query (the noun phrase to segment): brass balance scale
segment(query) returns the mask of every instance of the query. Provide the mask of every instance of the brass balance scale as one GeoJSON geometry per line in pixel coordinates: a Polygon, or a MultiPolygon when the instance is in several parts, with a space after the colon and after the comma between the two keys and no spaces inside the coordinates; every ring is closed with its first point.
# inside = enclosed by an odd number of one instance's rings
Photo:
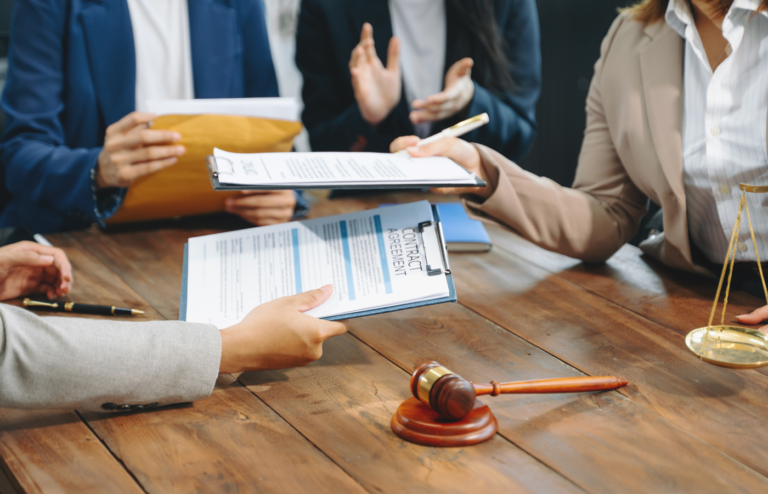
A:
{"type": "Polygon", "coordinates": [[[708,325],[691,331],[686,338],[686,346],[702,360],[715,365],[741,369],[755,368],[768,365],[768,334],[745,327],[725,325],[724,322],[735,258],[736,240],[738,236],[743,212],[745,209],[758,268],[767,304],[768,294],[749,212],[746,193],[768,193],[768,186],[739,185],[742,194],[737,216],[709,320],[708,325]],[[726,273],[728,271],[728,282],[726,286],[720,324],[712,326],[726,273]]]}

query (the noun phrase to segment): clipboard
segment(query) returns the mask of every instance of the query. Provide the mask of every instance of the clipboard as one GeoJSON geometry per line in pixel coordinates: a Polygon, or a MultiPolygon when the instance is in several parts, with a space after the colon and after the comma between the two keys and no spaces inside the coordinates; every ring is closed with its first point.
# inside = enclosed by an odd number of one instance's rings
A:
{"type": "Polygon", "coordinates": [[[211,184],[214,190],[219,192],[230,191],[257,190],[333,189],[352,190],[397,189],[408,190],[441,187],[485,187],[488,183],[474,175],[475,182],[471,183],[437,182],[428,184],[420,183],[404,183],[364,184],[334,183],[324,182],[319,184],[297,183],[270,184],[258,185],[225,184],[219,181],[219,170],[224,170],[231,166],[225,158],[217,158],[211,154],[206,157],[206,163],[211,184]]]}
{"type": "MultiPolygon", "coordinates": [[[[431,205],[434,222],[423,222],[418,225],[418,229],[425,255],[428,275],[434,275],[445,274],[446,280],[449,290],[448,296],[367,310],[326,317],[321,319],[332,321],[344,320],[420,307],[452,302],[457,303],[457,295],[450,267],[447,248],[443,235],[438,208],[435,204],[431,205]]],[[[184,248],[183,267],[180,300],[179,321],[186,321],[187,308],[188,248],[188,243],[185,243],[184,248]]]]}

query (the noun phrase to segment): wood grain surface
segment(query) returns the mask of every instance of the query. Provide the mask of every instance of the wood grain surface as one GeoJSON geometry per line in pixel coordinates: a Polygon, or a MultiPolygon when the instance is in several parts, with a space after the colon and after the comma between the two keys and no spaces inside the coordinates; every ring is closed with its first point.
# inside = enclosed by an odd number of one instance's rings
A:
{"type": "MultiPolygon", "coordinates": [[[[41,412],[0,410],[0,471],[16,492],[532,492],[768,492],[767,404],[768,378],[762,371],[736,371],[707,365],[688,352],[682,340],[689,329],[705,325],[716,286],[714,281],[667,269],[627,245],[604,265],[590,265],[545,251],[496,226],[488,226],[495,248],[490,254],[450,254],[460,302],[351,320],[349,333],[326,342],[322,359],[303,368],[220,377],[212,396],[198,402],[125,415],[59,411],[41,412]],[[434,359],[472,382],[513,381],[563,377],[614,375],[629,379],[629,386],[609,392],[483,397],[499,421],[499,434],[487,442],[463,448],[432,448],[404,442],[389,430],[390,418],[409,393],[409,374],[421,364],[434,359]]],[[[141,308],[148,312],[142,319],[177,319],[184,243],[191,237],[249,226],[227,214],[52,235],[48,239],[68,253],[75,269],[75,286],[68,300],[141,308]]],[[[396,193],[318,201],[310,216],[319,217],[375,207],[379,204],[453,198],[420,193],[396,193]]],[[[742,293],[734,293],[729,318],[760,305],[761,301],[742,293]]]]}

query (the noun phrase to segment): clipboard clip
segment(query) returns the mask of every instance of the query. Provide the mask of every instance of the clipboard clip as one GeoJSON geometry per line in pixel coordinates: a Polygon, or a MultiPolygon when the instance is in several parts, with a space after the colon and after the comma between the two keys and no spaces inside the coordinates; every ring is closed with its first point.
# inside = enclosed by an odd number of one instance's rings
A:
{"type": "Polygon", "coordinates": [[[214,178],[218,178],[220,173],[230,174],[234,174],[234,170],[233,163],[229,159],[220,157],[218,158],[212,155],[208,155],[206,158],[206,161],[209,172],[214,178]]]}
{"type": "Polygon", "coordinates": [[[447,250],[442,230],[442,226],[440,222],[427,221],[419,223],[418,228],[424,250],[427,267],[427,275],[432,276],[442,274],[451,274],[447,250]]]}

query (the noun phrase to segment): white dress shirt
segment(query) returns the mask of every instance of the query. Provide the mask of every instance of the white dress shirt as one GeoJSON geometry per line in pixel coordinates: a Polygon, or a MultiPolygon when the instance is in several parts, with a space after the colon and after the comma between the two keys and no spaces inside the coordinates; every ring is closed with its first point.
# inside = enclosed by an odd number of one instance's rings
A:
{"type": "MultiPolygon", "coordinates": [[[[713,73],[686,0],[670,0],[665,21],[685,39],[682,137],[683,167],[690,239],[712,262],[723,263],[738,211],[741,194],[739,183],[768,185],[768,146],[766,142],[766,129],[768,114],[768,12],[757,12],[761,0],[735,0],[722,23],[723,35],[733,50],[713,73]]],[[[768,194],[746,194],[761,261],[768,261],[768,194]]],[[[744,212],[736,249],[736,261],[755,261],[755,254],[744,212]]]]}
{"type": "Polygon", "coordinates": [[[133,32],[136,62],[136,111],[146,111],[146,100],[159,99],[193,99],[194,95],[187,0],[127,0],[133,32]]]}
{"type": "MultiPolygon", "coordinates": [[[[423,100],[428,96],[442,91],[444,78],[446,45],[446,22],[445,2],[441,0],[390,0],[389,4],[392,22],[393,34],[400,39],[400,62],[403,74],[404,88],[409,107],[416,98],[423,100]]],[[[431,122],[416,125],[416,134],[422,138],[429,135],[432,127],[431,122]]]]}

